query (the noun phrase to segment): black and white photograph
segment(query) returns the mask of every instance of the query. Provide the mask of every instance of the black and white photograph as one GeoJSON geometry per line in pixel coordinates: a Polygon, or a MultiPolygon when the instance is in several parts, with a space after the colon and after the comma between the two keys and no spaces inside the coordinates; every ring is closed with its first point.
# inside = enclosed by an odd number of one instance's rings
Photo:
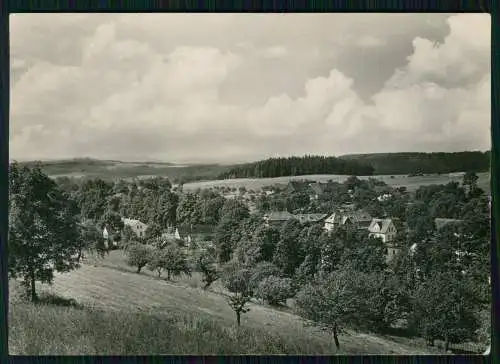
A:
{"type": "Polygon", "coordinates": [[[9,197],[8,212],[9,355],[489,355],[491,344],[491,187],[490,183],[491,127],[491,16],[479,13],[18,13],[10,15],[9,197]]]}

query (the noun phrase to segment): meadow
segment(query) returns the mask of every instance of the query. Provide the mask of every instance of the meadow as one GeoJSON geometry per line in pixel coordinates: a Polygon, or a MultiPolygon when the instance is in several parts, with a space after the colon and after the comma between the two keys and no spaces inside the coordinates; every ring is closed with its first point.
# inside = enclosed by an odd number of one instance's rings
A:
{"type": "MultiPolygon", "coordinates": [[[[284,185],[293,180],[309,180],[324,183],[330,180],[341,183],[346,180],[349,176],[345,175],[304,175],[300,176],[294,176],[270,178],[261,178],[255,179],[247,178],[192,182],[184,184],[184,191],[193,191],[199,188],[201,189],[215,187],[214,186],[235,188],[244,187],[247,189],[252,189],[257,190],[263,187],[278,184],[284,185]]],[[[451,174],[433,174],[421,176],[393,175],[385,175],[363,176],[357,177],[361,179],[375,178],[383,181],[389,185],[395,187],[405,187],[410,191],[414,191],[421,186],[436,184],[445,184],[452,181],[461,182],[463,174],[459,173],[451,174]]],[[[478,186],[489,193],[490,189],[490,173],[478,173],[478,186]]]]}
{"type": "Polygon", "coordinates": [[[302,319],[292,313],[254,303],[250,303],[250,312],[242,316],[242,327],[236,326],[234,313],[227,304],[225,295],[214,291],[204,291],[188,281],[200,279],[195,276],[182,278],[175,282],[168,282],[154,277],[152,273],[137,274],[130,271],[121,262],[121,252],[114,252],[102,260],[92,258],[78,270],[56,276],[53,286],[42,285],[38,287],[43,303],[35,305],[24,303],[18,298],[19,287],[16,281],[10,283],[9,350],[11,355],[78,354],[114,355],[119,354],[334,354],[421,354],[433,352],[420,346],[411,346],[411,340],[391,338],[348,330],[340,336],[341,348],[337,351],[329,334],[305,323],[302,319]]]}

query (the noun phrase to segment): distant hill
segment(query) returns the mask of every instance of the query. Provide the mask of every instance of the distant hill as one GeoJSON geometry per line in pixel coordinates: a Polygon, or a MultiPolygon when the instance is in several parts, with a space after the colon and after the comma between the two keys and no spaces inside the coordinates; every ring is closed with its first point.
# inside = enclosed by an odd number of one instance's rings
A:
{"type": "Polygon", "coordinates": [[[433,153],[389,153],[367,154],[351,154],[338,157],[347,161],[356,161],[363,164],[368,164],[374,168],[374,174],[379,175],[389,175],[417,173],[429,174],[442,173],[464,172],[468,171],[481,172],[489,172],[490,168],[490,151],[485,152],[473,151],[465,151],[465,152],[443,153],[445,152],[433,153]]]}
{"type": "Polygon", "coordinates": [[[311,156],[307,155],[302,157],[295,156],[284,158],[271,158],[251,163],[248,163],[235,166],[228,171],[220,175],[218,179],[237,178],[268,178],[288,176],[319,174],[363,175],[373,175],[373,169],[370,165],[354,160],[347,160],[341,159],[331,156],[311,156]]]}
{"type": "Polygon", "coordinates": [[[97,177],[109,180],[119,178],[138,178],[150,176],[162,176],[170,178],[173,182],[185,182],[196,181],[204,179],[212,179],[221,173],[229,169],[229,166],[221,166],[217,164],[195,164],[189,165],[161,162],[131,162],[112,160],[101,160],[89,158],[77,158],[72,159],[41,161],[36,161],[20,162],[21,165],[32,166],[39,163],[43,171],[53,178],[62,177],[75,177],[79,178],[86,177],[95,178],[97,177]]]}
{"type": "MultiPolygon", "coordinates": [[[[132,162],[112,160],[101,160],[89,158],[81,158],[43,161],[39,162],[45,173],[52,177],[97,177],[105,179],[145,177],[150,176],[162,176],[170,178],[174,182],[191,182],[205,180],[240,178],[266,178],[308,175],[356,175],[360,176],[379,175],[435,174],[471,171],[480,172],[490,172],[490,152],[469,151],[452,153],[396,153],[356,154],[344,155],[339,157],[327,156],[311,156],[280,158],[272,158],[248,163],[228,165],[216,164],[178,164],[166,162],[132,162]]],[[[32,166],[38,162],[31,161],[19,163],[25,165],[32,166]]]]}

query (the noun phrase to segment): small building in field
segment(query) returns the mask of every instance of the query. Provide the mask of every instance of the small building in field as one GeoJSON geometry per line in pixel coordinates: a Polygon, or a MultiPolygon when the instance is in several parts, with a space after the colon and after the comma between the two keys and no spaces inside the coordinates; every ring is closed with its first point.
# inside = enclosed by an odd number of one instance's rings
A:
{"type": "Polygon", "coordinates": [[[289,220],[296,218],[295,215],[292,214],[287,211],[280,211],[276,212],[270,212],[264,215],[263,219],[266,226],[273,226],[280,225],[289,220]]]}

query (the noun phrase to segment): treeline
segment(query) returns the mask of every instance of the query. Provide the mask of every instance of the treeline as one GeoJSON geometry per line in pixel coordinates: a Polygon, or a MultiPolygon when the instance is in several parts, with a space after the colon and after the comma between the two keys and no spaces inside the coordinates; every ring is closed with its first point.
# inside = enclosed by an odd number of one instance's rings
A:
{"type": "Polygon", "coordinates": [[[220,179],[237,178],[268,178],[286,176],[308,175],[315,174],[330,174],[353,175],[372,175],[374,171],[373,167],[359,162],[341,159],[335,157],[315,156],[306,155],[301,157],[273,158],[237,166],[219,176],[220,179]]]}
{"type": "Polygon", "coordinates": [[[443,153],[392,153],[370,154],[361,154],[340,156],[340,158],[347,161],[356,161],[363,164],[367,164],[372,166],[376,175],[401,174],[416,174],[420,173],[427,174],[443,173],[464,172],[485,172],[489,171],[490,165],[490,151],[485,152],[473,151],[467,151],[465,152],[443,153]]]}

